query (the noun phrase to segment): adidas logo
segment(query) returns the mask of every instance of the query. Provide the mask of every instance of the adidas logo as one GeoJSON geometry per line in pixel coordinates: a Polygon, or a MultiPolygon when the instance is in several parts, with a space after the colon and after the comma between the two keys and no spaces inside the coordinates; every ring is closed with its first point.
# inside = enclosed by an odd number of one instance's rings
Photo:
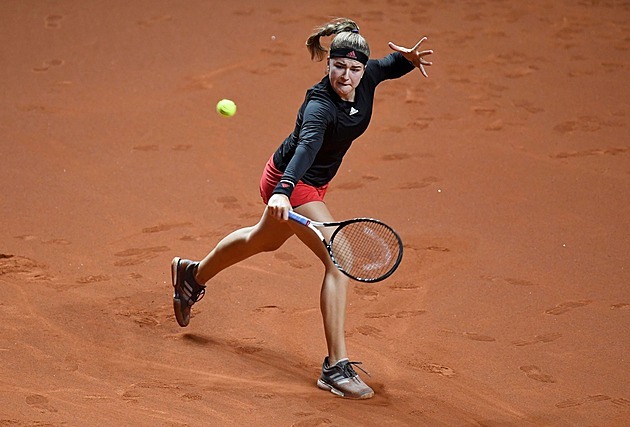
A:
{"type": "Polygon", "coordinates": [[[353,107],[351,107],[349,114],[351,116],[359,112],[358,110],[353,107]]]}
{"type": "Polygon", "coordinates": [[[355,51],[350,51],[347,55],[348,58],[355,59],[357,58],[355,51]]]}

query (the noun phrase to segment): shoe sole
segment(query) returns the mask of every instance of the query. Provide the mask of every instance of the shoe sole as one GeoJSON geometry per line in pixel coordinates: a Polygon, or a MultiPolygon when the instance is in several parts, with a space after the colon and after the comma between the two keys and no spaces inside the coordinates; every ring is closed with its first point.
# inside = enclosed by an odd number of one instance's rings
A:
{"type": "Polygon", "coordinates": [[[347,395],[342,391],[337,389],[331,385],[325,382],[318,378],[317,385],[320,389],[329,391],[334,394],[340,397],[348,399],[360,400],[372,398],[374,395],[373,391],[360,396],[353,396],[347,395]]]}
{"type": "MultiPolygon", "coordinates": [[[[182,327],[188,326],[189,322],[186,322],[182,316],[181,303],[175,296],[174,292],[173,301],[173,308],[176,320],[178,324],[182,327]]],[[[171,268],[172,280],[172,284],[175,290],[177,287],[177,276],[179,264],[181,257],[175,257],[172,261],[171,268]]]]}

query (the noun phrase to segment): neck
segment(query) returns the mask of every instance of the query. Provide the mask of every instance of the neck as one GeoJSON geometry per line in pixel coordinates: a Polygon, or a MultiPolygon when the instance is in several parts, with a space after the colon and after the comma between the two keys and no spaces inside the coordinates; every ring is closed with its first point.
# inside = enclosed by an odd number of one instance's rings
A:
{"type": "Polygon", "coordinates": [[[340,93],[336,92],[339,97],[343,100],[349,102],[354,102],[355,98],[356,91],[354,89],[351,93],[345,94],[340,93]]]}
{"type": "Polygon", "coordinates": [[[348,102],[354,102],[354,97],[355,99],[354,93],[351,94],[346,96],[340,96],[341,99],[348,102]]]}

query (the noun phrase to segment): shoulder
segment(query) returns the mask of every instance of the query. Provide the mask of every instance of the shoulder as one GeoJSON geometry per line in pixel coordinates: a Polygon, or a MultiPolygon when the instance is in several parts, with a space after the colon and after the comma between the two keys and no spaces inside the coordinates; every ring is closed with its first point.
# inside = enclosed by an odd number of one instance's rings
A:
{"type": "Polygon", "coordinates": [[[397,78],[412,71],[414,67],[403,55],[398,52],[393,52],[382,58],[369,60],[366,66],[366,75],[377,84],[381,81],[394,78],[397,78]]]}
{"type": "Polygon", "coordinates": [[[375,59],[370,59],[366,66],[366,73],[378,73],[382,72],[382,70],[392,66],[401,59],[405,59],[398,52],[393,52],[383,57],[375,59]]]}
{"type": "Polygon", "coordinates": [[[314,114],[323,118],[324,117],[331,119],[336,115],[337,107],[328,89],[327,78],[324,78],[322,81],[310,88],[307,92],[306,99],[304,105],[304,110],[305,114],[314,114]]]}

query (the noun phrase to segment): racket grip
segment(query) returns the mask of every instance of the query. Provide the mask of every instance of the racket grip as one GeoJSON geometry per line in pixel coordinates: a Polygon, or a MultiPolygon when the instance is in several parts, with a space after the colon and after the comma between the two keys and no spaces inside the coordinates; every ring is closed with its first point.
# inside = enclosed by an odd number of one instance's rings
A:
{"type": "Polygon", "coordinates": [[[293,211],[289,211],[288,215],[290,219],[299,223],[305,226],[308,226],[311,220],[293,211]]]}

